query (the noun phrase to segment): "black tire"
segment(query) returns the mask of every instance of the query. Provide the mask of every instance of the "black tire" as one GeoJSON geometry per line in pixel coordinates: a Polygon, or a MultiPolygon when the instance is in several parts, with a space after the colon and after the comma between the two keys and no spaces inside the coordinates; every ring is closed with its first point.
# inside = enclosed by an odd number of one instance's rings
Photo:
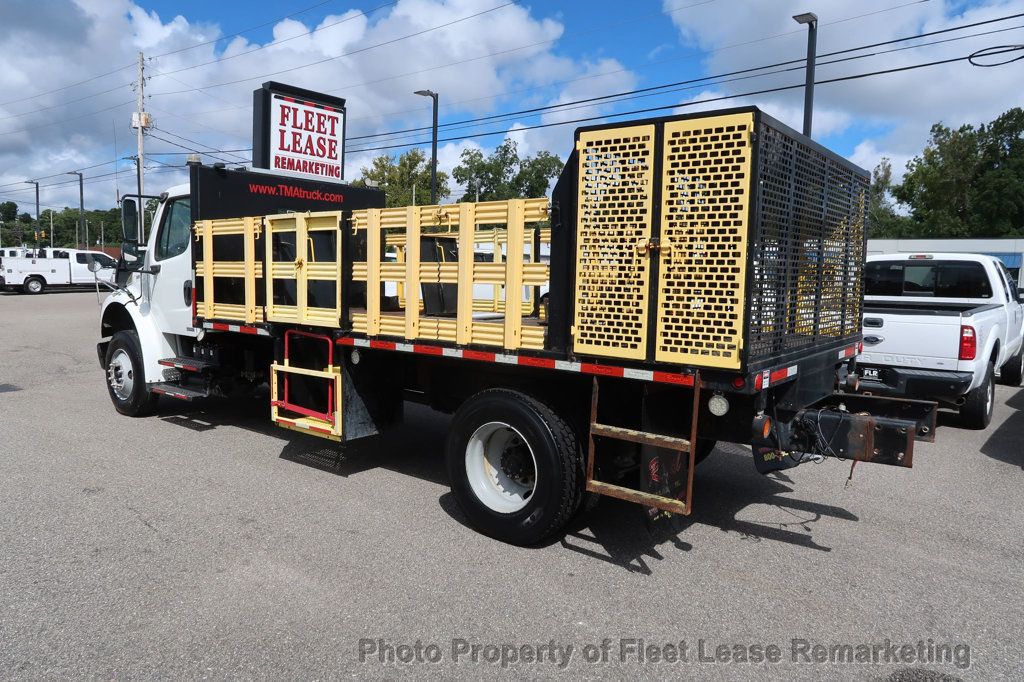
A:
{"type": "Polygon", "coordinates": [[[107,348],[104,361],[107,372],[106,380],[108,392],[116,410],[123,415],[134,417],[148,416],[155,410],[159,396],[150,392],[147,386],[140,343],[136,331],[121,331],[114,334],[107,348]],[[117,375],[111,364],[120,353],[124,355],[117,358],[120,364],[126,355],[131,368],[119,366],[119,370],[122,375],[130,372],[131,389],[124,395],[118,395],[114,385],[117,375]],[[114,371],[115,378],[111,378],[114,371]]]}
{"type": "Polygon", "coordinates": [[[966,401],[960,408],[960,414],[963,425],[972,429],[984,429],[990,424],[994,405],[994,369],[991,363],[986,366],[984,379],[980,385],[967,394],[966,401]]]}
{"type": "Polygon", "coordinates": [[[1010,386],[1021,386],[1024,376],[1024,343],[1015,355],[1010,358],[1002,367],[1000,371],[1000,383],[1010,386]]]}
{"type": "Polygon", "coordinates": [[[24,282],[23,287],[24,293],[35,295],[43,293],[46,287],[45,281],[39,277],[30,277],[24,282]]]}
{"type": "MultiPolygon", "coordinates": [[[[488,389],[470,398],[458,409],[452,421],[446,447],[447,464],[453,495],[471,524],[486,535],[517,545],[533,544],[561,531],[573,516],[580,504],[584,486],[583,458],[577,435],[568,422],[547,406],[520,392],[504,389],[488,389]],[[482,500],[470,481],[467,447],[478,430],[494,423],[505,424],[520,435],[535,463],[534,487],[529,496],[523,495],[525,507],[508,512],[497,511],[482,500]]],[[[505,468],[503,451],[501,467],[505,468]]]]}

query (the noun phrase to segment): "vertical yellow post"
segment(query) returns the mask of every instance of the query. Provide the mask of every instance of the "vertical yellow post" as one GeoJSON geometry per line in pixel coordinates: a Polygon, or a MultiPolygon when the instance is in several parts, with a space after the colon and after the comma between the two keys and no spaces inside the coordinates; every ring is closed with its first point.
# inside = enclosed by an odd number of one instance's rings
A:
{"type": "Polygon", "coordinates": [[[458,253],[459,257],[458,266],[456,336],[456,343],[460,345],[471,344],[473,319],[474,261],[475,204],[469,203],[462,203],[459,207],[459,214],[458,253]]]}
{"type": "Polygon", "coordinates": [[[202,222],[203,246],[204,280],[204,299],[203,297],[204,318],[208,318],[212,317],[211,313],[213,309],[214,299],[213,256],[212,227],[213,220],[206,220],[202,222]]]}
{"type": "Polygon", "coordinates": [[[420,283],[420,212],[417,206],[409,206],[406,210],[406,272],[405,281],[406,285],[405,298],[405,337],[410,340],[418,338],[419,333],[419,306],[421,294],[420,283]]]}
{"type": "Polygon", "coordinates": [[[509,200],[508,211],[506,253],[504,329],[504,347],[508,349],[517,349],[521,347],[522,329],[522,301],[524,250],[524,229],[525,199],[509,200]]]}
{"type": "Polygon", "coordinates": [[[243,252],[245,276],[244,285],[245,321],[251,323],[263,320],[256,320],[256,313],[255,269],[256,263],[255,242],[256,218],[246,217],[243,221],[243,252]]]}
{"type": "Polygon", "coordinates": [[[301,322],[307,321],[308,289],[306,274],[309,262],[309,257],[307,239],[308,234],[307,225],[307,215],[296,213],[295,219],[296,260],[294,270],[296,285],[297,319],[301,322]]]}
{"type": "Polygon", "coordinates": [[[377,336],[380,332],[381,284],[380,275],[381,253],[381,209],[368,209],[367,234],[367,288],[366,292],[367,306],[367,336],[377,336]]]}
{"type": "MultiPolygon", "coordinates": [[[[495,263],[501,263],[503,259],[501,248],[501,242],[498,228],[492,231],[493,246],[492,261],[495,263]]],[[[501,285],[496,284],[492,286],[492,303],[491,312],[500,312],[500,297],[501,285]]]]}

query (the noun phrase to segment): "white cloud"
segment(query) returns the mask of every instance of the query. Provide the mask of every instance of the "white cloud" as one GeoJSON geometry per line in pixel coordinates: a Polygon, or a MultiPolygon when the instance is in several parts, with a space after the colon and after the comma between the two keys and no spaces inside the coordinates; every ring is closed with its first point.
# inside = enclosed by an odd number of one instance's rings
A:
{"type": "MultiPolygon", "coordinates": [[[[806,29],[793,21],[790,16],[811,9],[819,15],[817,80],[960,57],[987,46],[1020,42],[1023,30],[946,42],[833,64],[825,63],[854,54],[826,57],[829,52],[995,18],[1020,12],[1020,0],[989,0],[971,4],[940,0],[902,6],[887,0],[866,0],[856,3],[824,2],[807,4],[806,0],[779,0],[769,3],[752,0],[740,0],[728,3],[714,3],[671,14],[684,44],[711,51],[703,63],[708,74],[724,73],[756,65],[803,58],[806,47],[806,29]]],[[[852,156],[860,164],[871,169],[883,155],[893,159],[894,172],[901,173],[906,160],[922,150],[932,123],[940,120],[949,125],[986,122],[1019,102],[1019,70],[1012,67],[982,70],[960,62],[816,87],[814,136],[825,137],[845,134],[863,137],[852,156]]],[[[738,101],[757,104],[796,129],[801,127],[803,90],[798,88],[787,92],[758,95],[738,101]]],[[[728,95],[803,82],[802,64],[795,71],[719,85],[715,90],[728,95]]],[[[874,52],[1016,26],[1020,21],[1010,21],[877,48],[874,52]]],[[[677,5],[676,0],[662,0],[666,8],[677,5]]]]}
{"type": "MultiPolygon", "coordinates": [[[[154,115],[157,127],[146,151],[186,151],[156,139],[158,135],[184,145],[237,150],[251,146],[251,92],[265,80],[276,80],[347,97],[349,117],[346,177],[354,177],[375,152],[358,151],[395,142],[390,138],[350,139],[386,131],[430,125],[429,102],[411,93],[424,87],[440,92],[443,115],[466,117],[561,101],[634,82],[629,72],[576,82],[605,68],[623,69],[618,63],[574,61],[556,51],[564,28],[554,9],[517,3],[438,30],[428,30],[494,7],[490,0],[406,0],[366,16],[355,10],[325,17],[315,26],[303,22],[301,16],[276,22],[269,43],[255,43],[244,35],[193,48],[237,29],[160,15],[128,0],[42,0],[43,8],[27,3],[0,3],[0,168],[0,201],[14,199],[25,208],[32,197],[21,181],[105,162],[134,153],[133,132],[129,127],[137,51],[159,56],[147,63],[147,107],[154,115]],[[118,70],[84,84],[50,93],[31,95],[118,70]],[[39,44],[62,46],[40,51],[39,44]]],[[[86,171],[86,206],[112,206],[114,190],[111,164],[86,171]]],[[[494,147],[500,136],[441,145],[439,168],[451,171],[463,149],[472,146],[494,147]]],[[[77,183],[70,177],[65,185],[42,188],[44,205],[77,205],[77,183]]],[[[539,134],[529,138],[529,148],[568,152],[564,129],[556,139],[539,134]]],[[[148,174],[147,187],[153,189],[184,179],[184,173],[159,167],[148,174]]],[[[131,163],[123,161],[121,189],[134,185],[131,163]]],[[[430,132],[415,132],[396,141],[428,140],[430,132]]],[[[149,157],[166,163],[181,164],[185,155],[149,157]]],[[[248,152],[220,155],[230,163],[242,163],[248,152]]],[[[60,176],[42,181],[45,185],[66,181],[60,176]]]]}

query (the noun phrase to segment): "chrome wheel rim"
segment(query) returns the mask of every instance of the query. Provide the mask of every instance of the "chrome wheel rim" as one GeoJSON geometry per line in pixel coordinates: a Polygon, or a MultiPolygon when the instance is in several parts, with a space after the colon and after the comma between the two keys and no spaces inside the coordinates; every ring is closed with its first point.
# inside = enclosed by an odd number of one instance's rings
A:
{"type": "Polygon", "coordinates": [[[114,353],[108,366],[108,382],[116,397],[120,400],[128,400],[132,393],[134,385],[134,374],[130,356],[122,349],[117,349],[114,353]]]}
{"type": "Polygon", "coordinates": [[[468,481],[478,500],[491,510],[507,514],[521,510],[528,504],[536,488],[537,467],[534,453],[519,431],[504,422],[489,422],[476,429],[469,439],[466,447],[465,464],[468,481]]]}
{"type": "Polygon", "coordinates": [[[37,280],[29,280],[28,287],[29,291],[33,293],[37,293],[41,291],[41,283],[37,280]]]}

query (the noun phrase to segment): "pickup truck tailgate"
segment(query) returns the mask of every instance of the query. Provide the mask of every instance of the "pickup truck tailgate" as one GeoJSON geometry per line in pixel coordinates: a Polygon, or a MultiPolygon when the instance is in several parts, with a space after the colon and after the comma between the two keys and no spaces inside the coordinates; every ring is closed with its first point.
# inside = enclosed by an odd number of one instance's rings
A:
{"type": "Polygon", "coordinates": [[[925,369],[957,370],[961,322],[959,314],[916,314],[892,311],[869,311],[863,315],[864,350],[859,359],[859,363],[925,369]]]}

